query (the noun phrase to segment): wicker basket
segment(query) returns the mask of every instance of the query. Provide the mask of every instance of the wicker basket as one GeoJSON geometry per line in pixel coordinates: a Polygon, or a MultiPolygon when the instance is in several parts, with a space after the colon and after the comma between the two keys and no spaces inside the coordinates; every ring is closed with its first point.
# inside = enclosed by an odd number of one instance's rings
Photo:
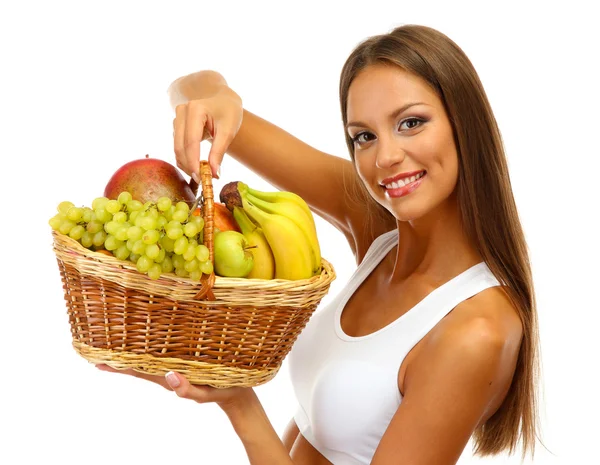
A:
{"type": "MultiPolygon", "coordinates": [[[[322,298],[327,294],[335,273],[330,263],[324,260],[321,274],[305,280],[292,281],[227,278],[204,275],[200,283],[168,273],[155,280],[137,271],[134,264],[86,248],[67,236],[53,231],[53,242],[62,281],[74,348],[84,358],[92,363],[103,363],[118,369],[131,369],[145,373],[162,375],[172,370],[182,373],[190,382],[222,388],[237,386],[257,386],[272,379],[322,298]]],[[[214,202],[211,173],[206,161],[201,163],[203,209],[205,222],[204,239],[213,261],[213,224],[214,202]]]]}

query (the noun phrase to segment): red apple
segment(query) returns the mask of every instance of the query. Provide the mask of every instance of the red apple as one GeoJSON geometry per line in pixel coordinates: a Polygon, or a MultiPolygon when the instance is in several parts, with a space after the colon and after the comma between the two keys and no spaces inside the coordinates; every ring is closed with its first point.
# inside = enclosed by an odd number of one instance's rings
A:
{"type": "Polygon", "coordinates": [[[147,157],[129,162],[122,166],[113,174],[105,188],[104,196],[110,199],[117,199],[120,193],[126,191],[130,193],[134,199],[144,203],[148,201],[156,201],[161,197],[169,197],[173,202],[184,201],[191,205],[195,200],[195,193],[176,167],[165,161],[147,156],[147,157]]]}

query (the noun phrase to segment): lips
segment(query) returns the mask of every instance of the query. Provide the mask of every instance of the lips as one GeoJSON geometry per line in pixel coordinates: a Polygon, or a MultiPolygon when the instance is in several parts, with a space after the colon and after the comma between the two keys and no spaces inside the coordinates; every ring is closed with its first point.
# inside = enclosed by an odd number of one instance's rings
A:
{"type": "Polygon", "coordinates": [[[390,198],[396,198],[403,197],[411,193],[417,189],[421,185],[423,181],[426,177],[426,172],[423,172],[422,176],[414,181],[407,184],[403,186],[397,187],[388,188],[384,186],[386,196],[390,198]]]}
{"type": "Polygon", "coordinates": [[[385,186],[393,183],[394,182],[415,176],[421,173],[426,173],[426,171],[424,170],[417,170],[419,171],[414,171],[402,173],[392,177],[386,178],[382,180],[380,184],[385,187],[385,186]]]}

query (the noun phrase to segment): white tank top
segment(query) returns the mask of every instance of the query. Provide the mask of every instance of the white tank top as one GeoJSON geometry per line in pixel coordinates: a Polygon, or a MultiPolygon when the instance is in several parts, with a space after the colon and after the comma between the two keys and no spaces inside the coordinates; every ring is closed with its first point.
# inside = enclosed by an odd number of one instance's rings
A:
{"type": "Polygon", "coordinates": [[[402,400],[398,385],[398,373],[403,360],[413,347],[445,316],[461,302],[488,288],[501,285],[484,262],[475,265],[434,290],[409,311],[387,326],[366,336],[352,337],[345,334],[341,328],[340,319],[344,306],[362,282],[397,243],[398,231],[392,230],[376,238],[369,248],[363,260],[349,280],[345,288],[325,307],[316,311],[298,338],[289,355],[289,367],[291,380],[299,406],[294,418],[301,433],[319,452],[335,465],[355,465],[370,464],[380,441],[402,400]]]}

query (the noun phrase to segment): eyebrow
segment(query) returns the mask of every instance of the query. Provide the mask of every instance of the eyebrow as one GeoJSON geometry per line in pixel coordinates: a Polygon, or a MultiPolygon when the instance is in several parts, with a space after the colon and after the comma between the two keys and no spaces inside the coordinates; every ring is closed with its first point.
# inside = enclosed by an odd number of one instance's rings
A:
{"type": "MultiPolygon", "coordinates": [[[[402,106],[391,113],[388,117],[390,119],[394,119],[408,109],[414,106],[421,105],[427,105],[423,102],[411,102],[402,106]]],[[[345,127],[347,129],[350,127],[367,127],[367,124],[360,121],[353,121],[347,123],[345,127]]]]}

